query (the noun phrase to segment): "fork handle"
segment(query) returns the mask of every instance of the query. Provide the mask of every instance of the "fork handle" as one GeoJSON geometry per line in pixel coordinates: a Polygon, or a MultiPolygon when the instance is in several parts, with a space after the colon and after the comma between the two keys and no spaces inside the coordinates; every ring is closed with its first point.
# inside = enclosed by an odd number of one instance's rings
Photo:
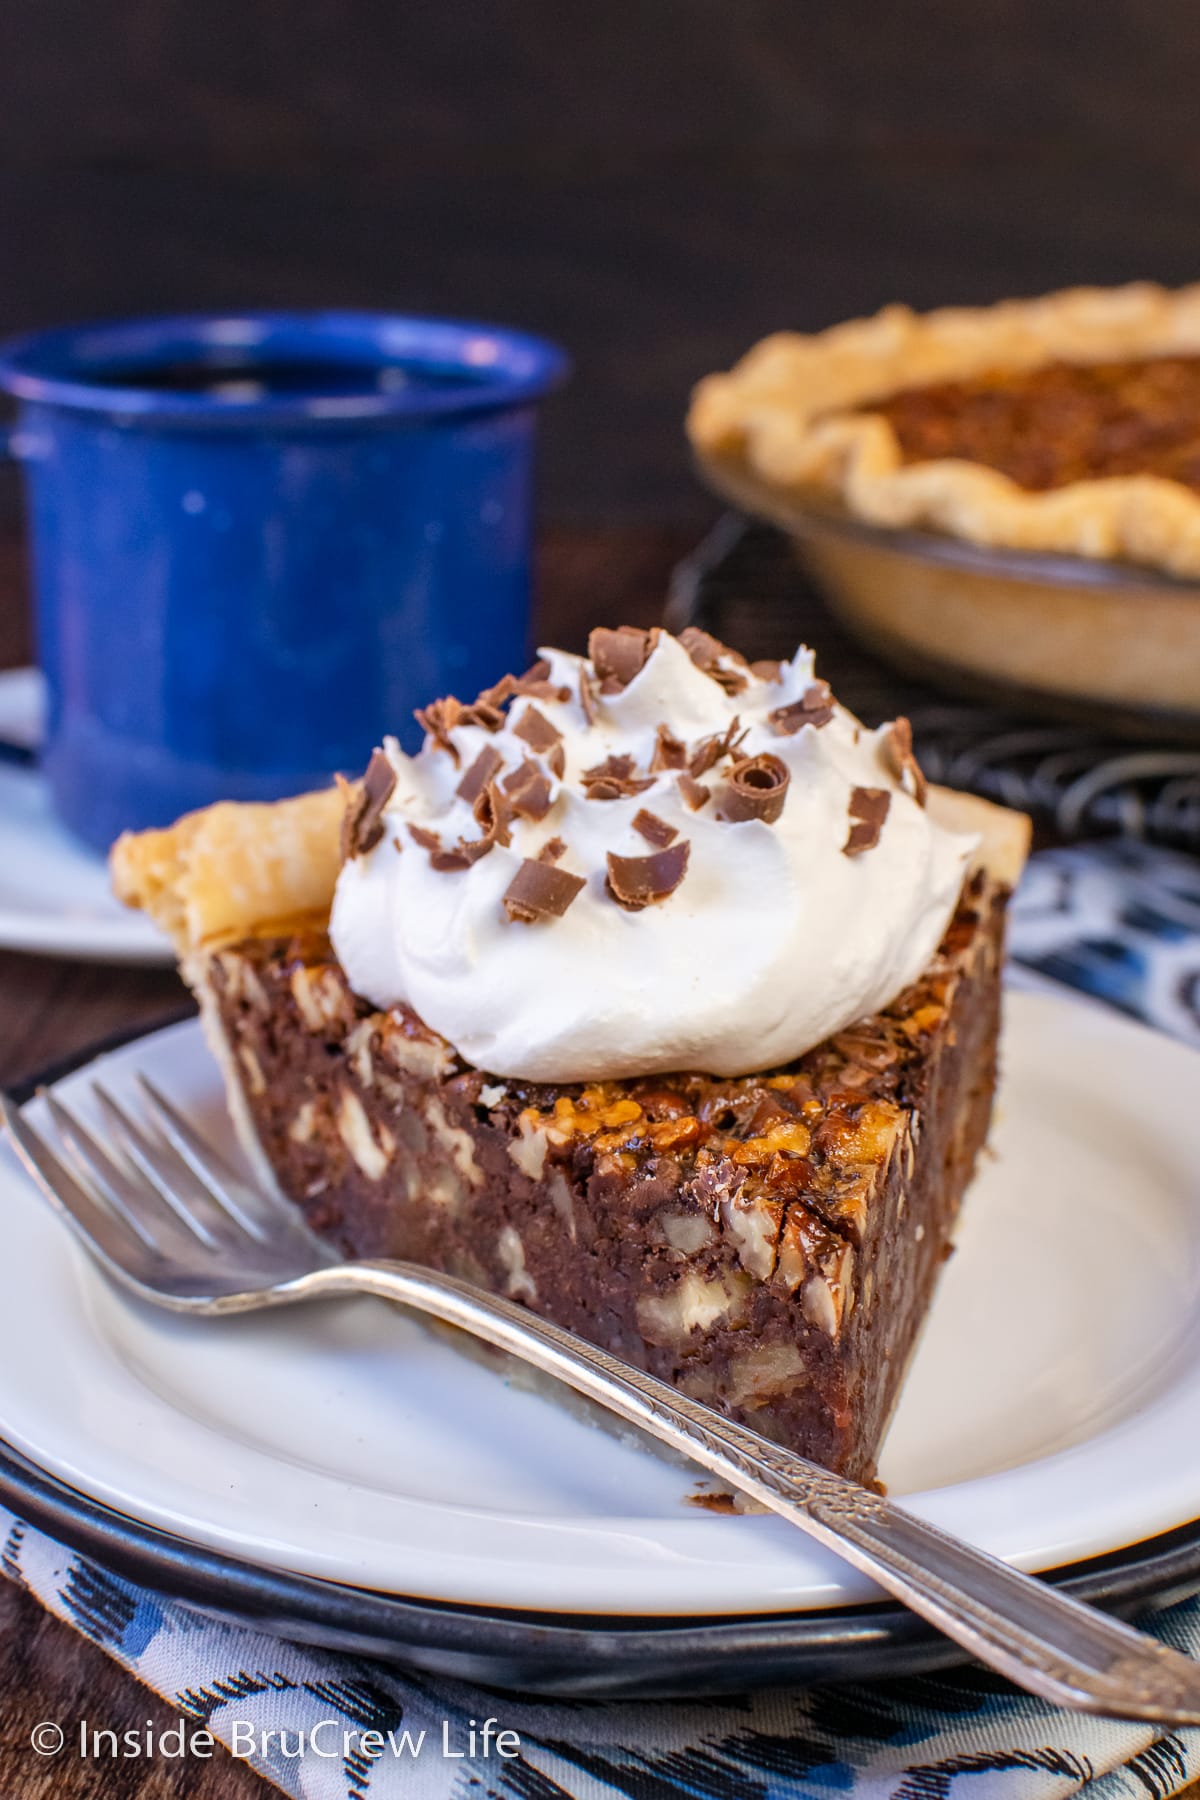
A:
{"type": "Polygon", "coordinates": [[[327,1267],[274,1290],[276,1301],[365,1291],[455,1326],[541,1370],[675,1449],[780,1515],[832,1550],[982,1661],[1030,1691],[1057,1704],[1118,1717],[1170,1724],[1200,1724],[1200,1667],[1168,1647],[947,1534],[881,1496],[791,1453],[507,1299],[491,1296],[463,1281],[400,1262],[373,1261],[327,1267]]]}

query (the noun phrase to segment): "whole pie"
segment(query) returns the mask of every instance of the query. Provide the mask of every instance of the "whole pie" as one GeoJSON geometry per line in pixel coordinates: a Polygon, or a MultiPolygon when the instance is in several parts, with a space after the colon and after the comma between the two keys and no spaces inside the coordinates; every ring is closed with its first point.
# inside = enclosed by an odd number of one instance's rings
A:
{"type": "Polygon", "coordinates": [[[944,309],[921,316],[899,305],[814,335],[778,334],[759,343],[730,373],[709,375],[696,389],[687,425],[693,446],[716,483],[763,510],[785,517],[788,502],[818,499],[878,526],[935,528],[978,544],[1137,562],[1186,578],[1200,578],[1200,284],[1172,292],[1147,283],[1110,290],[1080,289],[983,308],[944,309]]]}
{"type": "Polygon", "coordinates": [[[466,703],[447,697],[422,710],[425,747],[413,758],[388,739],[359,781],[270,806],[224,804],[118,843],[112,856],[116,890],[171,931],[226,1081],[233,1115],[256,1166],[346,1255],[411,1259],[505,1294],[813,1458],[869,1481],[989,1118],[995,1074],[1004,914],[1028,841],[1023,816],[925,785],[903,720],[869,731],[836,703],[805,650],[788,662],[751,665],[708,635],[596,630],[586,659],[558,652],[466,703]]]}

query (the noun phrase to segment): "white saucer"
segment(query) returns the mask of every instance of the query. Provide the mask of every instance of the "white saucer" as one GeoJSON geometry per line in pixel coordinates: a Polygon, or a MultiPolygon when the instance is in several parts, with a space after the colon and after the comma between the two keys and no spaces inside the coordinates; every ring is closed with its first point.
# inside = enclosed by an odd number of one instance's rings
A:
{"type": "MultiPolygon", "coordinates": [[[[874,1596],[869,1585],[776,1518],[714,1516],[686,1504],[697,1483],[679,1469],[503,1379],[380,1302],[364,1301],[218,1322],[188,1321],[136,1307],[102,1281],[1,1149],[0,1197],[8,1229],[0,1273],[0,1436],[85,1494],[189,1540],[255,1564],[423,1598],[568,1612],[704,1615],[812,1608],[874,1596]]],[[[1200,1507],[1200,1056],[1111,1014],[1038,995],[1010,994],[1004,1084],[993,1150],[984,1160],[882,1463],[891,1490],[924,1515],[1026,1568],[1041,1570],[1127,1545],[1193,1518],[1200,1507]]],[[[196,1025],[187,1022],[104,1058],[105,1079],[119,1092],[144,1067],[208,1130],[226,1132],[221,1087],[196,1025]]],[[[82,1071],[61,1084],[79,1102],[90,1077],[82,1071]]]]}
{"type": "MultiPolygon", "coordinates": [[[[170,944],[145,915],[125,909],[111,894],[105,863],[66,831],[53,814],[44,778],[34,767],[12,766],[0,760],[0,948],[123,963],[169,964],[174,960],[170,944]]],[[[42,686],[36,669],[0,670],[0,742],[36,748],[41,732],[42,686]]]]}

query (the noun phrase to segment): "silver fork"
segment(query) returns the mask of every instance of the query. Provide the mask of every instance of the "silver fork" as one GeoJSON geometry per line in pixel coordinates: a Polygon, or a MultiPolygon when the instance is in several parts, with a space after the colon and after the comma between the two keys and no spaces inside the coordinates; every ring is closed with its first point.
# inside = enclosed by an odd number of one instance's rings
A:
{"type": "Polygon", "coordinates": [[[796,1456],[559,1327],[453,1277],[399,1262],[343,1262],[312,1235],[286,1200],[246,1181],[144,1076],[139,1077],[144,1105],[137,1121],[97,1082],[92,1090],[107,1130],[104,1143],[49,1091],[42,1096],[59,1141],[55,1147],[2,1095],[0,1111],[18,1155],[43,1194],[110,1277],[148,1302],[196,1316],[222,1315],[352,1293],[371,1293],[455,1326],[538,1368],[685,1455],[831,1549],[979,1659],[1035,1694],[1075,1709],[1169,1725],[1200,1724],[1200,1664],[955,1538],[880,1496],[796,1456]]]}

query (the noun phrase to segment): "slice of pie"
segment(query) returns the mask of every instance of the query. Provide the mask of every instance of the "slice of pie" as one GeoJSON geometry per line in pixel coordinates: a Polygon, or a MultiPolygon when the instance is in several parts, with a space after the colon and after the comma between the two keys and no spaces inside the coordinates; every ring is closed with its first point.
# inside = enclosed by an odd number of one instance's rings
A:
{"type": "Polygon", "coordinates": [[[691,441],[712,480],[744,504],[788,522],[788,501],[823,499],[876,526],[935,528],[980,545],[1132,561],[1190,579],[1200,578],[1200,284],[1173,292],[1146,283],[1110,290],[1079,289],[980,309],[946,309],[919,316],[898,305],[813,335],[779,334],[760,342],[730,373],[711,375],[697,387],[688,421],[691,441]]]}
{"type": "Polygon", "coordinates": [[[810,1457],[868,1482],[988,1123],[995,1078],[1004,910],[1027,849],[1027,821],[981,801],[924,786],[903,720],[869,733],[836,704],[807,656],[752,668],[710,637],[625,630],[593,633],[589,660],[556,653],[466,705],[444,699],[424,711],[425,749],[409,759],[389,740],[359,783],[267,807],[223,805],[119,842],[112,857],[116,890],[171,931],[227,1082],[233,1116],[256,1164],[346,1255],[408,1258],[508,1295],[810,1457]]]}

